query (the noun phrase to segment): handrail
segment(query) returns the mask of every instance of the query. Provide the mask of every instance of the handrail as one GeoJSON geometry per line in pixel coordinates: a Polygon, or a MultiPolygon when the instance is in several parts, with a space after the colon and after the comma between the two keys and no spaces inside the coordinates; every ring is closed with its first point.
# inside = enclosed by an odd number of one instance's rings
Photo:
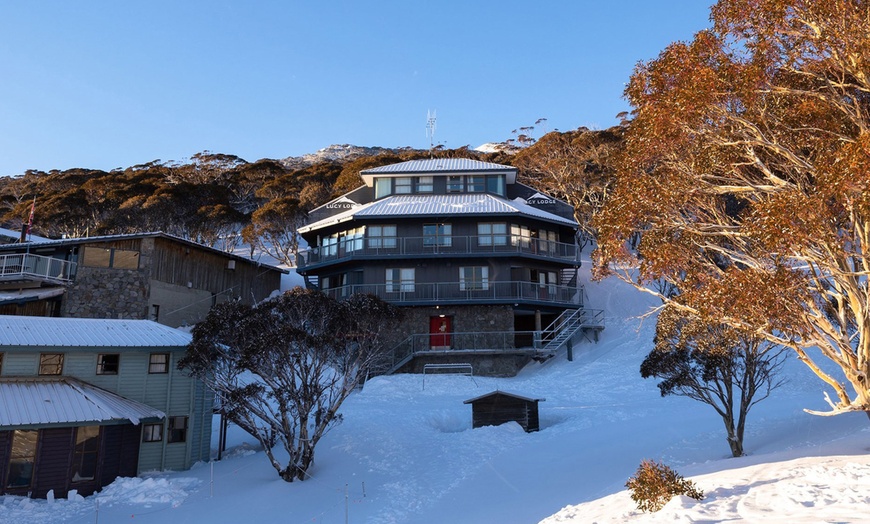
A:
{"type": "Polygon", "coordinates": [[[565,305],[582,306],[582,288],[552,284],[542,284],[525,281],[495,281],[489,280],[485,282],[436,282],[432,283],[398,282],[387,284],[356,284],[321,290],[332,298],[341,299],[356,293],[366,293],[375,295],[389,303],[468,303],[494,301],[507,303],[514,302],[544,302],[565,305]]]}
{"type": "Polygon", "coordinates": [[[301,268],[312,265],[356,258],[372,258],[397,257],[413,255],[460,255],[473,254],[477,255],[510,254],[530,255],[566,261],[576,261],[578,253],[577,245],[540,239],[503,234],[497,235],[462,236],[386,237],[362,237],[345,239],[334,244],[300,250],[297,256],[297,266],[301,268]]]}
{"type": "Polygon", "coordinates": [[[71,282],[75,267],[75,263],[50,257],[25,253],[0,255],[0,279],[7,278],[32,278],[63,283],[71,282]]]}

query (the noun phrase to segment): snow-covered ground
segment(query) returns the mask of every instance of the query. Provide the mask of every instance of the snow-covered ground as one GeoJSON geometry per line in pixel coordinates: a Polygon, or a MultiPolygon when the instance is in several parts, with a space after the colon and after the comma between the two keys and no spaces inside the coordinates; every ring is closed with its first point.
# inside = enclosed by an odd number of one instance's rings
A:
{"type": "Polygon", "coordinates": [[[251,437],[230,426],[230,449],[219,463],[201,464],[191,470],[118,480],[95,496],[50,501],[0,496],[0,522],[200,523],[237,522],[328,523],[407,523],[718,522],[847,523],[870,522],[870,422],[864,414],[816,417],[803,413],[802,408],[825,409],[822,383],[793,358],[787,363],[788,383],[751,411],[745,442],[747,457],[731,459],[720,418],[708,407],[680,397],[661,398],[653,380],[642,380],[637,369],[651,346],[654,321],[637,319],[654,301],[622,284],[611,281],[588,286],[593,306],[607,309],[607,328],[598,344],[581,344],[572,363],[563,354],[546,363],[529,365],[518,377],[501,379],[473,377],[400,375],[376,378],[349,398],[342,409],[344,420],[319,443],[311,479],[287,484],[279,479],[251,437]],[[655,515],[637,512],[623,485],[644,458],[663,461],[694,482],[707,494],[703,502],[678,497],[655,515]],[[528,435],[515,423],[471,430],[471,408],[462,401],[498,389],[545,399],[540,405],[542,431],[528,435]]]}

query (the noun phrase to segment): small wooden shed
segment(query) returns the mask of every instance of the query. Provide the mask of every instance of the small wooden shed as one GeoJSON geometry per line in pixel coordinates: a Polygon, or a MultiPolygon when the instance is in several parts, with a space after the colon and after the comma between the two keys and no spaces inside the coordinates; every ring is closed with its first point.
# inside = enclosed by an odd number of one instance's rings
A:
{"type": "Polygon", "coordinates": [[[538,404],[546,399],[540,398],[531,398],[516,394],[497,390],[475,398],[464,401],[464,404],[471,404],[473,428],[491,425],[498,425],[513,421],[518,422],[527,433],[540,430],[538,404]]]}

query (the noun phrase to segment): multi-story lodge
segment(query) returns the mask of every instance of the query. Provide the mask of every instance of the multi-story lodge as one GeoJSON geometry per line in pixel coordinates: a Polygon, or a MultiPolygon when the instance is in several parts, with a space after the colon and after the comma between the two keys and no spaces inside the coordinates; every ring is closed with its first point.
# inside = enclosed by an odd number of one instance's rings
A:
{"type": "Polygon", "coordinates": [[[310,223],[299,231],[310,247],[300,252],[297,269],[309,285],[338,298],[358,292],[372,293],[405,309],[405,317],[390,371],[423,371],[427,363],[472,363],[474,373],[512,375],[531,358],[571,340],[577,332],[601,330],[601,312],[585,309],[583,287],[576,281],[580,255],[575,240],[577,227],[571,206],[516,181],[517,168],[467,159],[429,159],[409,161],[361,171],[365,185],[310,212],[310,223]]]}

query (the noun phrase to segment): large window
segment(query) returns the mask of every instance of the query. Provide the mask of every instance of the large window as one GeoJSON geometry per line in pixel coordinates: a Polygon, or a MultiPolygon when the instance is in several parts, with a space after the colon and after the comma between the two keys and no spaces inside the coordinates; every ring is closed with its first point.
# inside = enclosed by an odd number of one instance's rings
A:
{"type": "Polygon", "coordinates": [[[503,246],[507,244],[507,223],[478,223],[478,245],[483,246],[503,246]]]}
{"type": "Polygon", "coordinates": [[[173,416],[168,418],[167,443],[185,442],[188,426],[188,416],[173,416]]]}
{"type": "Polygon", "coordinates": [[[417,193],[429,193],[433,192],[434,188],[433,177],[431,176],[422,176],[417,178],[417,193]]]}
{"type": "Polygon", "coordinates": [[[73,458],[73,467],[72,482],[78,482],[92,480],[95,478],[99,445],[99,440],[100,426],[84,426],[76,428],[76,437],[73,458]]]}
{"type": "Polygon", "coordinates": [[[394,194],[408,194],[412,193],[412,177],[399,177],[394,179],[394,194]]]}
{"type": "Polygon", "coordinates": [[[539,251],[550,253],[557,253],[557,245],[558,237],[556,232],[542,229],[538,231],[539,241],[538,239],[539,247],[539,251]]]}
{"type": "Polygon", "coordinates": [[[505,195],[505,175],[490,175],[486,177],[486,182],[487,186],[486,191],[490,193],[497,194],[503,196],[505,195]]]}
{"type": "Polygon", "coordinates": [[[461,291],[470,290],[489,290],[488,273],[488,267],[482,266],[475,266],[473,267],[459,267],[460,289],[461,291]]]}
{"type": "Polygon", "coordinates": [[[514,224],[511,227],[511,245],[518,246],[529,249],[531,241],[531,233],[528,227],[514,224]]]}
{"type": "Polygon", "coordinates": [[[385,248],[392,249],[397,247],[397,232],[396,225],[375,225],[367,227],[368,245],[369,248],[385,248]]]}
{"type": "Polygon", "coordinates": [[[62,375],[64,356],[62,353],[44,353],[40,355],[38,375],[62,375]]]}
{"type": "Polygon", "coordinates": [[[139,265],[139,251],[110,248],[85,247],[83,250],[82,261],[83,266],[94,267],[128,269],[138,269],[139,265]]]}
{"type": "Polygon", "coordinates": [[[447,185],[447,192],[462,192],[464,189],[464,182],[462,176],[448,176],[447,185]]]}
{"type": "Polygon", "coordinates": [[[452,246],[452,228],[451,224],[424,224],[423,228],[424,246],[452,246]]]}
{"type": "Polygon", "coordinates": [[[345,251],[350,252],[363,249],[363,245],[365,233],[365,227],[359,227],[341,233],[341,235],[345,251]]]}
{"type": "Polygon", "coordinates": [[[375,198],[378,199],[388,196],[391,192],[391,178],[375,178],[374,182],[375,188],[375,198]]]}
{"type": "Polygon", "coordinates": [[[390,293],[399,292],[415,292],[415,268],[388,268],[386,271],[386,292],[390,293]]]}
{"type": "Polygon", "coordinates": [[[339,237],[338,233],[336,233],[325,237],[322,241],[321,252],[323,256],[333,256],[337,255],[338,251],[338,243],[339,237]]]}
{"type": "Polygon", "coordinates": [[[97,360],[97,367],[96,374],[101,375],[117,375],[119,370],[119,354],[99,354],[97,360]]]}
{"type": "Polygon", "coordinates": [[[149,363],[148,374],[164,374],[169,372],[169,353],[151,353],[149,359],[149,363]]]}
{"type": "Polygon", "coordinates": [[[34,468],[37,447],[38,431],[34,430],[13,430],[12,435],[12,444],[9,456],[9,467],[6,486],[8,488],[25,488],[31,485],[34,468]]]}

